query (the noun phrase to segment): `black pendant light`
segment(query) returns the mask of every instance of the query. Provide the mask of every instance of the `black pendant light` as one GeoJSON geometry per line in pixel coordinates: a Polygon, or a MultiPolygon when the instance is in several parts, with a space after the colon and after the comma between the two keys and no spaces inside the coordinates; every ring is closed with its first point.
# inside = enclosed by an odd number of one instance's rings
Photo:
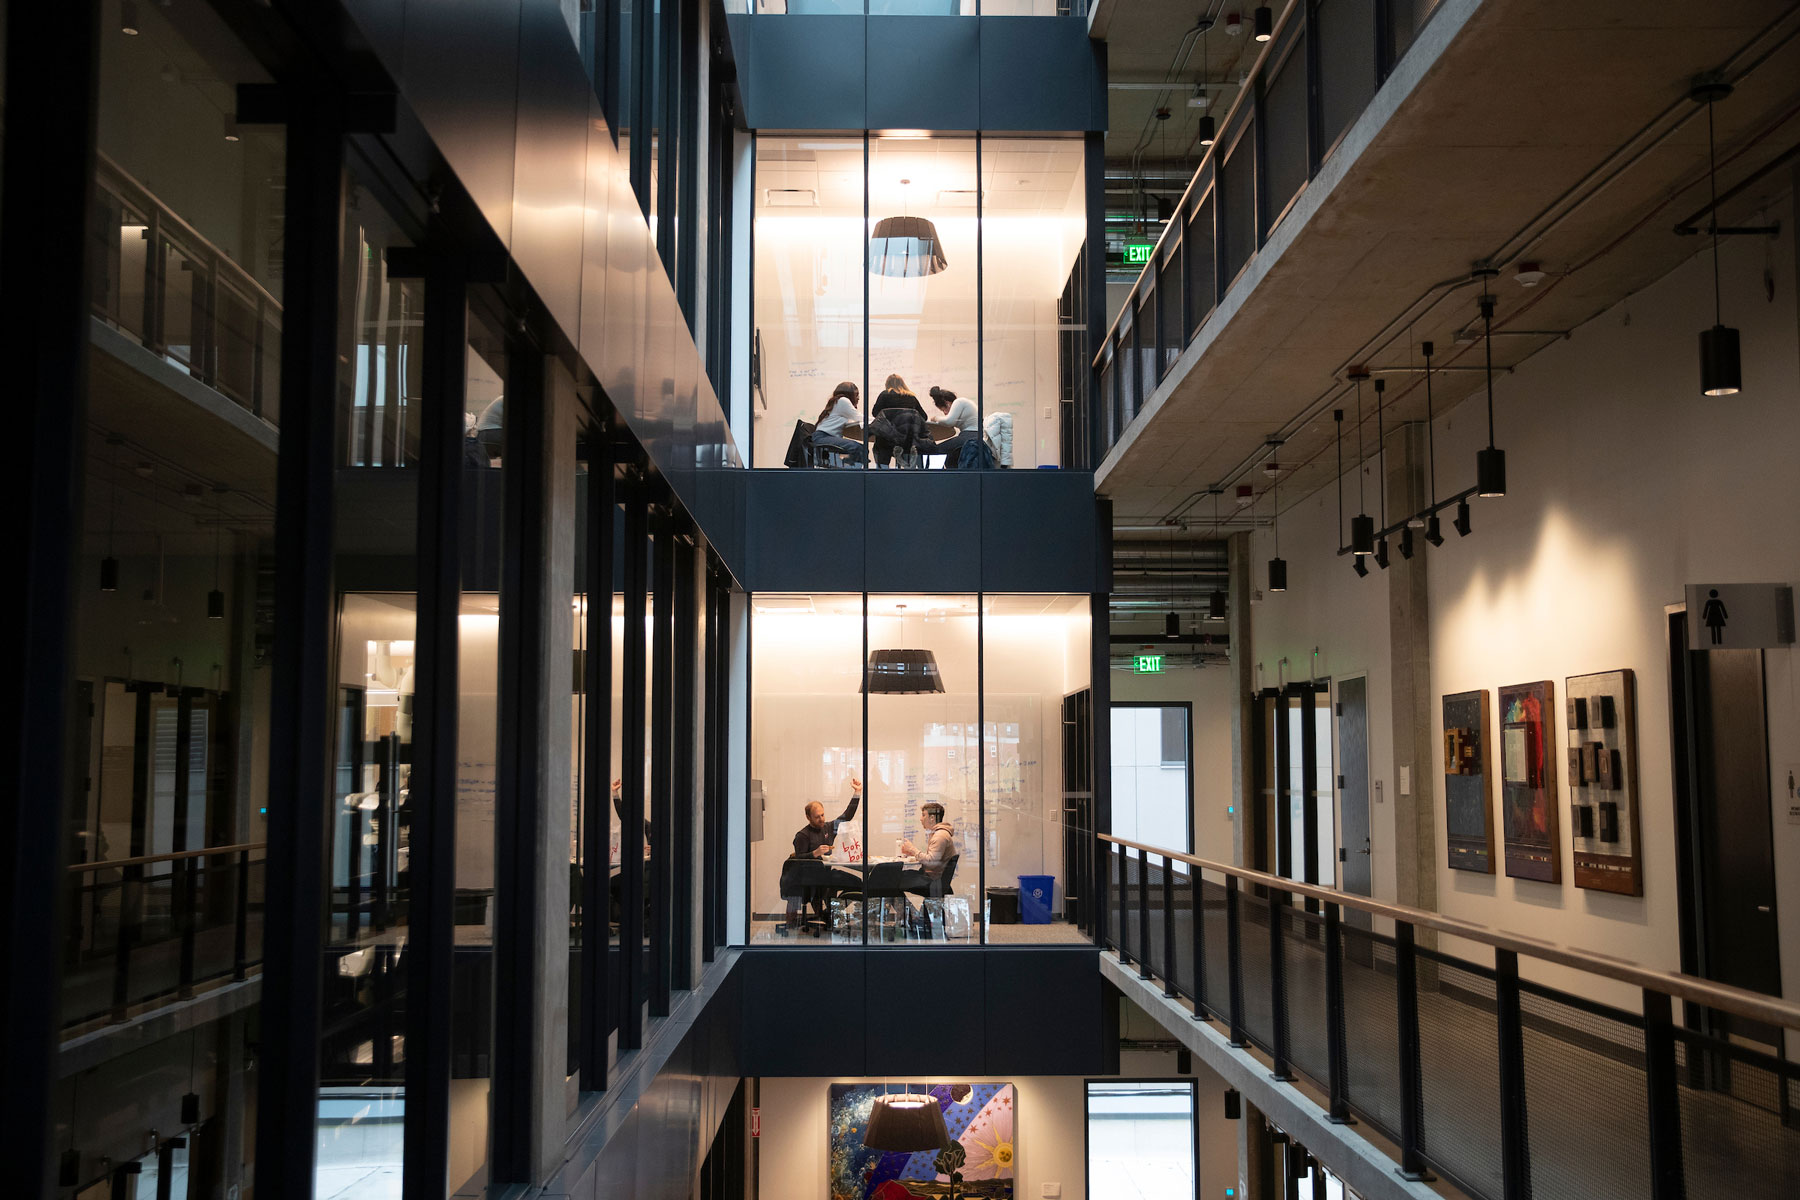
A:
{"type": "Polygon", "coordinates": [[[928,649],[880,649],[871,651],[862,691],[872,694],[903,695],[944,693],[946,689],[934,653],[928,649]]]}
{"type": "Polygon", "coordinates": [[[1350,377],[1355,384],[1357,400],[1358,426],[1358,453],[1357,457],[1359,512],[1351,521],[1351,547],[1353,555],[1360,557],[1374,554],[1374,520],[1366,511],[1363,482],[1365,456],[1362,434],[1363,419],[1361,393],[1362,381],[1368,377],[1367,367],[1355,367],[1350,370],[1350,377]]]}
{"type": "Polygon", "coordinates": [[[1402,529],[1399,544],[1399,550],[1403,560],[1410,560],[1413,556],[1415,548],[1413,527],[1409,524],[1402,529]]]}
{"type": "MultiPolygon", "coordinates": [[[[1210,594],[1208,600],[1208,615],[1211,620],[1217,621],[1226,619],[1226,595],[1223,589],[1214,589],[1210,594]]],[[[1215,537],[1219,530],[1220,521],[1218,507],[1218,501],[1222,488],[1210,488],[1213,501],[1214,513],[1214,531],[1215,537]]]]}
{"type": "Polygon", "coordinates": [[[1274,543],[1274,556],[1268,561],[1268,589],[1272,592],[1285,592],[1287,588],[1287,564],[1280,555],[1279,544],[1279,505],[1278,498],[1279,478],[1277,474],[1272,485],[1271,524],[1274,543]]]}
{"type": "Polygon", "coordinates": [[[1434,547],[1442,545],[1444,540],[1437,510],[1437,495],[1435,483],[1435,445],[1433,411],[1431,366],[1434,349],[1434,343],[1427,341],[1420,345],[1425,362],[1425,378],[1427,397],[1428,466],[1431,497],[1431,511],[1425,525],[1424,540],[1434,547]]]}
{"type": "Polygon", "coordinates": [[[1504,451],[1497,449],[1494,443],[1494,413],[1491,323],[1494,310],[1494,299],[1487,291],[1484,279],[1484,290],[1480,300],[1480,309],[1483,320],[1486,357],[1486,383],[1489,442],[1485,449],[1478,451],[1477,462],[1477,494],[1485,498],[1505,497],[1506,492],[1506,468],[1504,451]]]}
{"type": "Polygon", "coordinates": [[[1471,531],[1471,510],[1466,498],[1458,502],[1453,527],[1460,536],[1467,537],[1471,531]]]}
{"type": "MultiPolygon", "coordinates": [[[[222,513],[222,503],[215,499],[215,548],[213,589],[207,595],[207,618],[217,620],[225,616],[225,596],[219,585],[223,518],[222,513]]],[[[228,489],[221,485],[214,485],[215,498],[221,497],[228,489]]]]}
{"type": "MultiPolygon", "coordinates": [[[[947,269],[947,260],[935,225],[928,219],[903,216],[878,219],[870,236],[870,273],[897,278],[914,278],[934,275],[947,269]]],[[[902,188],[910,185],[910,179],[901,179],[902,188]]]]}
{"type": "MultiPolygon", "coordinates": [[[[1198,123],[1198,144],[1203,147],[1211,147],[1216,141],[1216,121],[1209,111],[1201,116],[1198,123]]],[[[1205,98],[1204,81],[1210,66],[1209,41],[1208,37],[1212,22],[1207,20],[1202,31],[1201,95],[1205,98]]]]}
{"type": "Polygon", "coordinates": [[[1741,389],[1741,356],[1738,330],[1722,325],[1719,253],[1719,223],[1715,135],[1713,105],[1731,93],[1732,86],[1722,81],[1709,81],[1695,85],[1690,94],[1692,100],[1706,105],[1708,125],[1709,177],[1712,205],[1710,210],[1715,303],[1715,325],[1700,334],[1702,389],[1704,396],[1715,397],[1737,394],[1741,389]]]}
{"type": "Polygon", "coordinates": [[[117,590],[119,581],[119,562],[114,553],[114,542],[116,530],[117,488],[118,477],[117,462],[117,446],[122,443],[122,438],[115,433],[107,437],[108,446],[112,447],[111,462],[112,485],[109,506],[109,521],[107,551],[100,564],[99,579],[100,591],[113,592],[117,590]]]}
{"type": "Polygon", "coordinates": [[[1253,39],[1259,43],[1268,42],[1273,36],[1273,14],[1270,6],[1265,5],[1256,7],[1253,13],[1253,39]]]}
{"type": "Polygon", "coordinates": [[[1179,615],[1175,610],[1176,591],[1175,576],[1176,568],[1174,542],[1174,530],[1172,527],[1169,547],[1170,551],[1169,558],[1170,606],[1165,618],[1165,637],[1169,640],[1178,640],[1181,636],[1179,615]]]}
{"type": "Polygon", "coordinates": [[[950,1142],[941,1107],[932,1095],[923,1093],[901,1093],[879,1096],[873,1103],[863,1140],[865,1147],[884,1151],[911,1152],[940,1149],[950,1142]]]}
{"type": "MultiPolygon", "coordinates": [[[[1374,385],[1378,430],[1378,470],[1380,477],[1378,492],[1382,530],[1388,527],[1385,499],[1386,472],[1385,467],[1384,405],[1385,379],[1375,379],[1374,385]]],[[[1385,571],[1389,565],[1389,546],[1385,534],[1379,540],[1374,558],[1378,566],[1385,571]]]]}

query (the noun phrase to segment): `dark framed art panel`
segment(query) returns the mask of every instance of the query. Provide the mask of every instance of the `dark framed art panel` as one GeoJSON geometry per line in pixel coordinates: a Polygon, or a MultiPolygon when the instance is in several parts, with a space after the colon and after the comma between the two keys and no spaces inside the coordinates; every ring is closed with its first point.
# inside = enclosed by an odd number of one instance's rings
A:
{"type": "Polygon", "coordinates": [[[1555,731],[1552,681],[1535,682],[1499,688],[1500,746],[1506,876],[1552,883],[1561,883],[1560,833],[1557,796],[1555,731]]]}
{"type": "Polygon", "coordinates": [[[1635,677],[1631,669],[1569,677],[1566,681],[1567,754],[1574,878],[1577,887],[1635,896],[1642,895],[1642,860],[1637,791],[1635,677]]]}
{"type": "Polygon", "coordinates": [[[1487,750],[1489,722],[1488,694],[1484,690],[1445,695],[1442,700],[1447,850],[1449,868],[1490,874],[1494,871],[1494,829],[1491,772],[1487,750]]]}

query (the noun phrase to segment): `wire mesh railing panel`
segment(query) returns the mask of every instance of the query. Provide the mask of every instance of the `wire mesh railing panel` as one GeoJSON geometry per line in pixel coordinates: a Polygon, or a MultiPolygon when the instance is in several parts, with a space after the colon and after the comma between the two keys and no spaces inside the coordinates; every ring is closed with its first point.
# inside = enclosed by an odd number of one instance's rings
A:
{"type": "Polygon", "coordinates": [[[1491,971],[1421,949],[1418,953],[1417,984],[1420,1034],[1420,1068],[1422,1095],[1422,1148],[1437,1169],[1474,1195],[1496,1198],[1502,1195],[1502,1174],[1498,1026],[1495,985],[1491,971]]]}
{"type": "Polygon", "coordinates": [[[1679,1090],[1682,1153],[1687,1195],[1691,1200],[1771,1200],[1793,1196],[1800,1185],[1800,1116],[1791,1103],[1798,1068],[1757,1050],[1692,1033],[1678,1032],[1679,1090]]]}
{"type": "Polygon", "coordinates": [[[1323,919],[1298,907],[1287,906],[1279,914],[1283,922],[1284,969],[1288,1003],[1289,1057],[1292,1064],[1322,1087],[1329,1086],[1328,1011],[1326,1003],[1325,930],[1323,919]]]}
{"type": "Polygon", "coordinates": [[[1254,888],[1240,891],[1240,962],[1245,1030],[1252,1041],[1266,1049],[1273,1045],[1273,1026],[1270,993],[1271,966],[1268,926],[1269,902],[1266,897],[1259,897],[1254,888]]]}
{"type": "Polygon", "coordinates": [[[1389,938],[1347,925],[1341,927],[1346,1045],[1351,1048],[1346,1064],[1345,1092],[1348,1102],[1390,1139],[1396,1137],[1402,1120],[1394,944],[1389,938]]]}
{"type": "Polygon", "coordinates": [[[1534,1200],[1638,1200],[1651,1194],[1648,1153],[1648,1098],[1642,1027],[1637,1015],[1610,1010],[1526,982],[1521,997],[1528,1139],[1534,1200]]]}
{"type": "MultiPolygon", "coordinates": [[[[1140,930],[1147,930],[1148,941],[1144,948],[1145,958],[1152,972],[1160,979],[1168,979],[1164,933],[1164,882],[1168,867],[1162,862],[1153,860],[1144,865],[1146,893],[1144,897],[1148,921],[1138,921],[1140,930]]],[[[1134,913],[1134,919],[1142,915],[1134,913]]]]}
{"type": "Polygon", "coordinates": [[[1229,938],[1226,889],[1224,885],[1210,881],[1203,881],[1201,887],[1204,927],[1204,967],[1207,1007],[1215,1016],[1228,1020],[1230,987],[1228,945],[1229,938]]]}
{"type": "Polygon", "coordinates": [[[1175,874],[1173,890],[1174,957],[1172,981],[1176,990],[1190,998],[1194,998],[1193,928],[1195,919],[1196,875],[1190,871],[1175,874]]]}
{"type": "Polygon", "coordinates": [[[1139,884],[1137,862],[1133,856],[1125,854],[1114,854],[1113,861],[1115,886],[1111,890],[1111,928],[1116,944],[1135,960],[1140,953],[1138,929],[1136,919],[1136,897],[1139,884]]]}

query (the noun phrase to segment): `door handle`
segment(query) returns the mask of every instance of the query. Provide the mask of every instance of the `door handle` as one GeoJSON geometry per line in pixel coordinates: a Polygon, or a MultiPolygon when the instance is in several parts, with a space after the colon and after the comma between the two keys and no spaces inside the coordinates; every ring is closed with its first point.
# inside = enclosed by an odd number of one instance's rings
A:
{"type": "Polygon", "coordinates": [[[1371,855],[1372,851],[1368,848],[1363,848],[1358,851],[1359,854],[1366,855],[1371,855]]]}

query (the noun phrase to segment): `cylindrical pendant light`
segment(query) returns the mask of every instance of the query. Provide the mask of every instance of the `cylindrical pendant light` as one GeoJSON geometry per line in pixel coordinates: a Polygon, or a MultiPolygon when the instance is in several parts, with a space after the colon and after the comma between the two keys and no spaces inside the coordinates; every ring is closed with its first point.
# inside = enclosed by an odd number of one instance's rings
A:
{"type": "Polygon", "coordinates": [[[1270,6],[1265,5],[1256,7],[1253,14],[1253,37],[1256,42],[1266,42],[1271,39],[1273,32],[1273,13],[1270,6]]]}
{"type": "Polygon", "coordinates": [[[1366,457],[1362,436],[1363,417],[1361,391],[1362,381],[1368,377],[1367,367],[1352,367],[1349,374],[1355,385],[1357,401],[1358,427],[1358,453],[1357,457],[1359,513],[1351,521],[1351,549],[1355,556],[1366,556],[1374,553],[1374,520],[1366,511],[1363,481],[1366,457]]]}
{"type": "Polygon", "coordinates": [[[1279,506],[1278,499],[1279,479],[1277,475],[1271,489],[1271,525],[1274,543],[1274,556],[1268,562],[1268,589],[1272,592],[1285,592],[1287,588],[1287,564],[1280,555],[1279,544],[1279,506]]]}
{"type": "Polygon", "coordinates": [[[1709,160],[1709,181],[1711,193],[1712,256],[1714,281],[1715,325],[1700,334],[1702,390],[1705,396],[1715,397],[1737,394],[1741,389],[1741,358],[1738,330],[1722,325],[1719,249],[1719,218],[1717,184],[1716,147],[1713,106],[1732,92],[1732,86],[1722,81],[1708,81],[1694,86],[1689,96],[1696,102],[1705,104],[1707,109],[1709,160]]]}
{"type": "Polygon", "coordinates": [[[1216,122],[1214,117],[1210,115],[1203,115],[1199,120],[1198,144],[1204,147],[1210,147],[1216,143],[1216,122]]]}
{"type": "MultiPolygon", "coordinates": [[[[1380,477],[1378,491],[1381,526],[1384,531],[1388,525],[1385,497],[1386,474],[1385,467],[1385,438],[1384,425],[1385,379],[1378,378],[1374,380],[1375,402],[1377,417],[1377,438],[1378,442],[1377,467],[1380,477]]],[[[1379,540],[1374,558],[1379,567],[1384,570],[1389,566],[1389,547],[1385,534],[1379,540]]]]}
{"type": "MultiPolygon", "coordinates": [[[[217,620],[225,616],[225,596],[219,585],[223,518],[222,513],[222,503],[215,501],[215,545],[213,589],[207,595],[207,618],[217,620]]],[[[221,485],[215,485],[215,497],[222,496],[227,489],[221,485]]]]}
{"type": "Polygon", "coordinates": [[[1480,301],[1480,309],[1483,320],[1486,357],[1486,381],[1489,445],[1477,453],[1477,494],[1485,498],[1505,497],[1506,492],[1506,471],[1504,451],[1497,449],[1494,443],[1494,414],[1491,324],[1494,308],[1494,298],[1487,292],[1484,280],[1484,291],[1480,301]]]}
{"type": "Polygon", "coordinates": [[[117,447],[124,440],[117,434],[110,434],[106,442],[113,448],[110,458],[112,478],[109,506],[109,519],[107,552],[100,562],[99,581],[100,591],[113,592],[117,590],[119,581],[119,562],[114,553],[118,484],[117,459],[117,447]]]}

